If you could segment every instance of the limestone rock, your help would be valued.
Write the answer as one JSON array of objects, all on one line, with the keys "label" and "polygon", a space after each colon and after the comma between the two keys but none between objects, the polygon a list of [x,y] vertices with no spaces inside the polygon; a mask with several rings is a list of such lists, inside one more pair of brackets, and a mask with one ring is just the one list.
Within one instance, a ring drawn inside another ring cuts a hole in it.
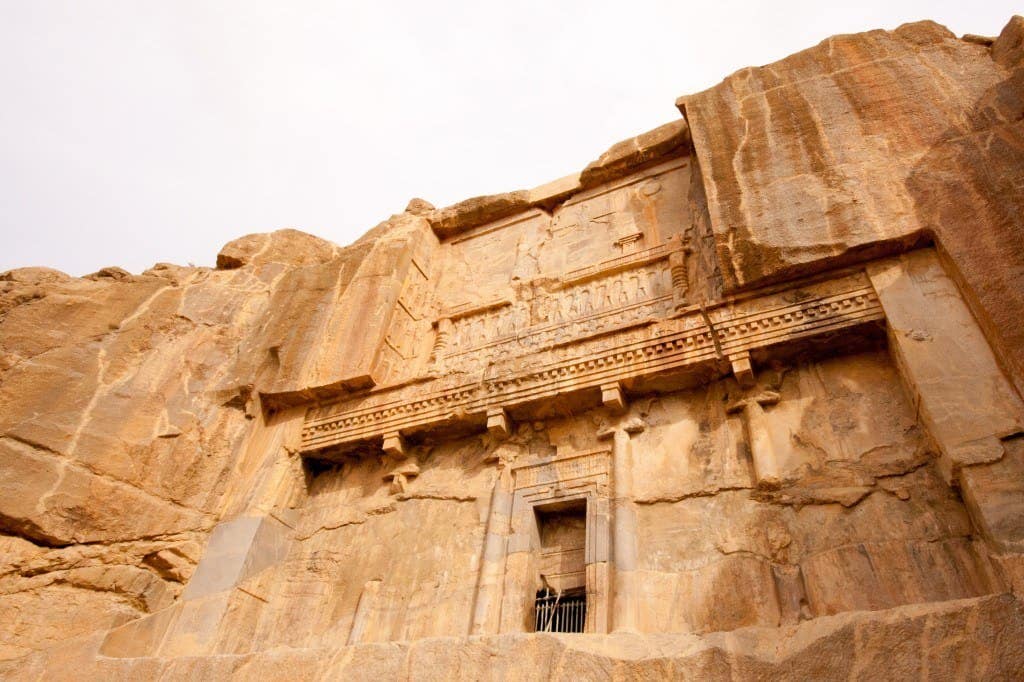
[{"label": "limestone rock", "polygon": [[468,639],[452,637],[341,648],[279,649],[243,654],[180,658],[141,658],[93,657],[94,640],[83,639],[68,645],[63,652],[49,652],[6,664],[0,671],[10,680],[36,679],[42,674],[109,678],[328,679],[547,679],[555,677],[637,679],[781,679],[801,677],[828,679],[948,676],[953,679],[989,679],[1011,676],[1024,665],[1024,614],[1013,596],[999,596],[930,605],[920,605],[879,612],[850,613],[785,628],[750,628],[700,637],[683,633],[653,638],[624,633],[594,637],[510,634]]},{"label": "limestone rock", "polygon": [[138,276],[110,266],[81,279],[39,267],[0,274],[0,662],[4,679],[392,679],[688,679],[1013,678],[1024,664],[1024,402],[1012,380],[1020,364],[1020,203],[1021,19],[1015,17],[997,40],[959,39],[930,21],[830,40],[769,67],[748,69],[682,102],[686,118],[615,145],[582,172],[521,192],[475,198],[438,210],[418,198],[344,249],[294,229],[246,236],[224,246],[215,269],[159,263]]},{"label": "limestone rock", "polygon": [[66,281],[71,278],[66,274],[54,269],[43,267],[24,267],[0,273],[0,282],[7,282],[25,285],[33,285]]},{"label": "limestone rock", "polygon": [[529,191],[529,201],[531,205],[541,207],[549,211],[553,209],[560,203],[582,190],[582,186],[579,174],[573,174],[537,187]]},{"label": "limestone rock", "polygon": [[1018,390],[1024,387],[1024,332],[1016,320],[1024,304],[1024,292],[1013,283],[1024,267],[1024,202],[1018,188],[1024,181],[1024,129],[1018,117],[1024,95],[1021,83],[1021,19],[1015,16],[991,48],[961,41],[933,21],[905,25],[892,32],[879,31],[831,37],[819,45],[765,67],[743,69],[707,91],[680,99],[701,165],[715,245],[727,289],[743,288],[871,257],[935,238],[969,293],[968,300],[991,341],[999,347],[1016,378]]},{"label": "limestone rock", "polygon": [[217,269],[233,269],[245,266],[256,266],[268,263],[280,263],[290,265],[306,265],[323,263],[335,258],[339,249],[329,242],[309,234],[293,229],[284,229],[269,233],[251,234],[226,244],[217,255]]},{"label": "limestone rock", "polygon": [[405,212],[418,216],[426,216],[436,209],[435,207],[427,201],[420,198],[412,198],[409,202],[405,209]]},{"label": "limestone rock", "polygon": [[685,120],[677,120],[665,124],[648,132],[615,144],[582,171],[579,180],[582,187],[589,188],[625,175],[653,160],[662,159],[674,153],[681,153],[685,151],[690,142],[689,128]]},{"label": "limestone rock", "polygon": [[96,272],[86,276],[89,279],[98,279],[107,278],[117,280],[123,280],[131,278],[131,273],[117,266],[108,266],[110,267],[105,267]]},{"label": "limestone rock", "polygon": [[530,207],[530,197],[526,190],[471,198],[445,208],[435,210],[428,217],[432,228],[442,237],[449,236],[476,226],[514,214]]},{"label": "limestone rock", "polygon": [[1015,69],[1019,67],[1024,56],[1024,17],[1018,16],[1012,17],[998,38],[994,40],[991,46],[992,56],[995,61],[1004,67],[1010,69]]}]

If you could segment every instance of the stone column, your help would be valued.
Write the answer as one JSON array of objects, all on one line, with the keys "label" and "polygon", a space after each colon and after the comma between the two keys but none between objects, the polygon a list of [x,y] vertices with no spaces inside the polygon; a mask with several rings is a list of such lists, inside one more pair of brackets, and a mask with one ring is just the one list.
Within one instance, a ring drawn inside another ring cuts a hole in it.
[{"label": "stone column", "polygon": [[500,617],[507,553],[507,544],[513,504],[513,485],[510,470],[505,466],[499,470],[492,492],[472,616],[470,635],[495,634],[500,630]]},{"label": "stone column", "polygon": [[360,595],[356,611],[347,641],[347,645],[353,645],[361,642],[367,624],[381,587],[381,579],[373,579],[366,583]]},{"label": "stone column", "polygon": [[452,334],[454,330],[454,324],[451,318],[445,317],[439,319],[436,324],[436,333],[432,350],[431,361],[435,362],[439,361],[450,344]]},{"label": "stone column", "polygon": [[500,614],[500,632],[522,632],[529,628],[535,594],[538,567],[536,554],[540,546],[533,506],[523,497],[522,490],[512,492],[510,532],[507,541],[507,545]]},{"label": "stone column", "polygon": [[[867,272],[887,318],[890,349],[922,421],[940,450],[939,468],[949,484],[959,487],[977,528],[996,552],[1024,552],[1024,513],[1020,501],[1024,499],[1024,405],[1000,369],[991,348],[951,278],[946,275],[934,250],[925,249],[868,265]],[[1024,564],[1018,564],[1013,579],[1024,583]]]},{"label": "stone column", "polygon": [[638,599],[636,574],[637,560],[637,527],[635,510],[633,505],[631,480],[632,470],[632,452],[630,435],[644,430],[643,423],[637,419],[631,419],[600,433],[599,438],[612,438],[612,546],[613,568],[611,622],[613,632],[637,632],[637,603]]},{"label": "stone column", "polygon": [[587,620],[584,632],[592,634],[607,634],[610,630],[611,606],[611,524],[611,503],[607,497],[599,494],[587,500],[586,555],[585,562],[587,602]]},{"label": "stone column", "polygon": [[625,430],[616,429],[613,438],[613,537],[614,581],[612,626],[614,632],[635,632],[637,619],[636,608],[637,599],[635,574],[637,553],[636,542],[636,517],[631,494],[631,445],[629,435]]},{"label": "stone column", "polygon": [[741,414],[745,423],[747,439],[751,452],[756,485],[761,488],[778,488],[781,482],[778,460],[772,441],[769,424],[762,406],[775,404],[779,401],[780,395],[772,390],[754,394],[727,407],[727,412]]}]

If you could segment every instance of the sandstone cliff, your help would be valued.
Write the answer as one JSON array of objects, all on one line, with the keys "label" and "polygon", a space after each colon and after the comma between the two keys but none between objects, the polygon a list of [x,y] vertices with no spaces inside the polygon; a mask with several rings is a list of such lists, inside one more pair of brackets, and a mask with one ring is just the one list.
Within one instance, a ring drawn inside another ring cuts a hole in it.
[{"label": "sandstone cliff", "polygon": [[[502,679],[551,678],[1012,677],[1024,667],[1024,335],[1017,321],[1024,306],[1024,19],[1014,17],[997,39],[961,39],[931,22],[835,38],[774,64],[740,71],[712,89],[678,100],[684,118],[615,145],[580,173],[537,187],[436,208],[419,199],[344,249],[295,229],[243,237],[223,247],[215,269],[160,264],[137,276],[112,266],[80,279],[40,267],[0,273],[0,612],[0,674],[10,678],[150,677]],[[585,635],[535,632],[534,595],[549,585],[586,593]],[[567,513],[575,520],[552,531],[542,524]]]}]

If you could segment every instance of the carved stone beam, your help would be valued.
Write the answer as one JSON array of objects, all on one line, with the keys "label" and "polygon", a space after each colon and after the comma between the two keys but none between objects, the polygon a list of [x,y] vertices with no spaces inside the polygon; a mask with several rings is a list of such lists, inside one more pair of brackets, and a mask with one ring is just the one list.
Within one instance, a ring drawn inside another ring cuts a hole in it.
[{"label": "carved stone beam", "polygon": [[763,407],[778,403],[780,397],[778,393],[773,391],[766,391],[733,403],[726,408],[729,413],[738,413],[743,416],[754,467],[754,475],[759,488],[778,488],[781,483],[778,459],[773,446],[768,422]]},{"label": "carved stone beam", "polygon": [[399,459],[406,457],[406,447],[404,439],[399,432],[395,432],[384,433],[382,449],[386,455]]},{"label": "carved stone beam", "polygon": [[509,437],[511,430],[511,426],[510,421],[504,409],[500,407],[488,408],[487,415],[487,422],[486,424],[488,432],[494,437],[502,439]]},{"label": "carved stone beam", "polygon": [[729,356],[732,371],[737,381],[742,388],[748,389],[753,387],[755,383],[755,378],[751,362],[749,351],[743,351]]},{"label": "carved stone beam", "polygon": [[626,412],[627,404],[621,386],[618,382],[604,384],[601,386],[602,398],[602,404],[613,412],[618,413]]},{"label": "carved stone beam", "polygon": [[384,481],[390,484],[390,491],[392,494],[403,493],[407,491],[408,482],[419,474],[419,466],[413,461],[407,460],[400,463],[387,474],[383,477]]}]

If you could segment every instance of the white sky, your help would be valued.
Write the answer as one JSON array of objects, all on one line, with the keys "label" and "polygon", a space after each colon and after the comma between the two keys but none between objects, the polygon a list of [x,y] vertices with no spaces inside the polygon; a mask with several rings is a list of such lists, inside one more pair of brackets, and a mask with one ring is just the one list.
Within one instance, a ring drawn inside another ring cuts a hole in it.
[{"label": "white sky", "polygon": [[836,34],[894,26],[929,17],[957,32],[996,35],[1019,7],[1009,0],[869,1],[846,4],[818,1],[737,2],[733,0],[584,2],[358,2],[226,0],[0,0],[0,269],[44,264],[79,276],[111,264],[138,272],[159,261],[211,265],[224,242],[248,233],[293,226],[345,245],[419,195],[440,207],[471,196],[527,188],[579,170],[612,143],[676,118],[675,97],[707,88],[741,67],[771,62]]}]

